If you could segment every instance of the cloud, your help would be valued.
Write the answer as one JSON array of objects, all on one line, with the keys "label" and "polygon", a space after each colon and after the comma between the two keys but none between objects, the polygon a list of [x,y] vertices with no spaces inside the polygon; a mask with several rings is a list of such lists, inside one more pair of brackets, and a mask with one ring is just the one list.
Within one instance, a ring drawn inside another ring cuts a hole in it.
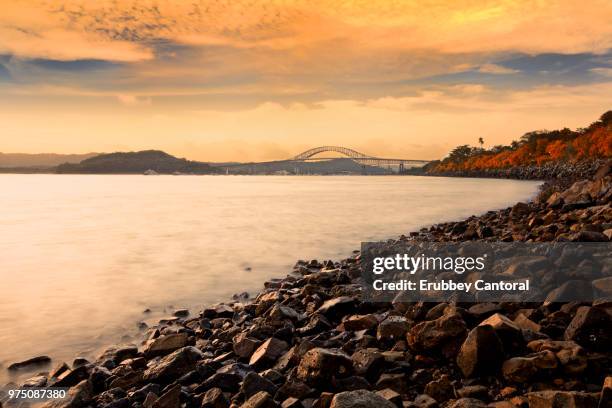
[{"label": "cloud", "polygon": [[604,67],[596,67],[598,68],[594,68],[590,69],[590,71],[598,75],[600,75],[606,77],[612,77],[612,68]]},{"label": "cloud", "polygon": [[478,72],[490,74],[512,74],[517,73],[520,71],[514,69],[508,68],[500,65],[494,64],[483,64],[485,65],[481,65],[478,69]]},{"label": "cloud", "polygon": [[128,106],[147,105],[151,105],[152,102],[150,97],[139,96],[135,95],[121,94],[117,96],[118,101],[124,105]]}]

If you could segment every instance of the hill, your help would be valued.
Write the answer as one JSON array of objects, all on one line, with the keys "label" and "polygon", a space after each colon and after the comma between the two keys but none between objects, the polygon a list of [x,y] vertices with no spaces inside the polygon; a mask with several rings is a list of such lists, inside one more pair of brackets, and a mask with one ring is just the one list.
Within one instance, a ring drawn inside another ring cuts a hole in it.
[{"label": "hill", "polygon": [[84,160],[77,164],[71,163],[65,163],[58,166],[56,172],[62,174],[72,173],[93,174],[141,174],[148,170],[152,170],[160,174],[186,173],[189,174],[206,174],[217,173],[218,170],[205,163],[187,160],[182,158],[177,158],[162,151],[154,150],[145,150],[147,151],[129,152],[119,152],[99,155]]},{"label": "hill", "polygon": [[445,159],[429,163],[423,170],[427,174],[470,175],[481,175],[492,174],[498,171],[508,172],[515,169],[538,168],[549,168],[553,171],[557,171],[565,165],[571,167],[582,166],[612,157],[612,110],[602,114],[601,118],[586,128],[581,128],[574,131],[567,128],[551,131],[545,130],[529,132],[508,146],[495,146],[490,149],[486,149],[464,145],[455,147]]}]

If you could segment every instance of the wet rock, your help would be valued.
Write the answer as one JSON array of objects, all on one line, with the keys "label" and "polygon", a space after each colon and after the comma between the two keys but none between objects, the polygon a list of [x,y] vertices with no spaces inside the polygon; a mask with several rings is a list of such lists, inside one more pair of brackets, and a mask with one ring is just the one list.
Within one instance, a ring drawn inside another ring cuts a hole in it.
[{"label": "wet rock", "polygon": [[8,370],[15,371],[21,369],[50,364],[51,358],[47,356],[39,356],[18,362],[13,363],[8,366]]},{"label": "wet rock", "polygon": [[345,377],[351,374],[353,369],[351,359],[344,353],[338,350],[330,350],[322,348],[314,348],[305,353],[300,362],[296,372],[297,378],[311,385],[328,385],[330,380],[335,377]]},{"label": "wet rock", "polygon": [[172,314],[176,317],[185,317],[189,316],[189,310],[187,309],[178,309]]},{"label": "wet rock", "polygon": [[479,375],[494,373],[498,370],[500,365],[503,360],[503,354],[504,352],[502,343],[492,326],[488,325],[480,326],[476,327],[470,331],[457,356],[457,364],[465,377],[471,377]]},{"label": "wet rock", "polygon": [[122,344],[113,346],[107,349],[98,357],[97,361],[101,363],[105,361],[110,361],[114,363],[114,364],[118,364],[122,361],[127,359],[134,358],[138,356],[138,347],[133,344]]},{"label": "wet rock", "polygon": [[338,393],[333,397],[330,408],[370,408],[374,407],[379,408],[395,408],[394,404],[376,393],[365,390],[358,390],[354,391],[350,391]]},{"label": "wet rock", "polygon": [[248,399],[245,403],[241,405],[241,408],[276,408],[279,406],[268,393],[264,391],[261,391]]},{"label": "wet rock", "polygon": [[68,390],[66,399],[52,400],[43,405],[44,408],[80,408],[86,406],[88,402],[92,400],[93,396],[93,389],[91,384],[88,380],[84,380]]},{"label": "wet rock", "polygon": [[406,318],[402,316],[390,316],[378,325],[377,334],[377,339],[380,341],[391,341],[400,339],[404,337],[408,329],[408,323]]},{"label": "wet rock", "polygon": [[233,308],[224,304],[222,304],[203,310],[200,316],[213,319],[216,318],[229,318],[233,317],[234,313]]},{"label": "wet rock", "polygon": [[160,355],[164,355],[184,347],[188,344],[188,337],[187,333],[181,332],[183,333],[177,333],[165,335],[149,341],[145,346],[143,352],[149,358]]},{"label": "wet rock", "polygon": [[609,329],[612,322],[610,315],[603,310],[596,308],[587,306],[583,306],[577,309],[577,312],[565,331],[564,336],[565,340],[572,340],[585,347],[591,348],[595,350],[609,350],[612,345],[612,330]]},{"label": "wet rock", "polygon": [[46,375],[38,375],[31,377],[24,381],[21,386],[24,388],[39,387],[44,387],[47,383],[47,379]]},{"label": "wet rock", "polygon": [[70,387],[74,386],[89,377],[89,366],[81,366],[73,369],[64,371],[57,377],[53,378],[50,385],[54,387]]},{"label": "wet rock", "polygon": [[255,372],[249,372],[245,377],[239,390],[248,398],[260,391],[265,391],[272,395],[276,394],[278,388],[275,384],[268,380],[264,378]]},{"label": "wet rock", "polygon": [[230,405],[229,400],[225,396],[223,392],[220,388],[212,388],[203,395],[202,399],[201,408],[228,408]]},{"label": "wet rock", "polygon": [[160,382],[164,383],[173,381],[173,379],[177,378],[195,369],[197,362],[204,357],[203,353],[194,347],[188,346],[176,351],[152,363],[143,373],[143,379],[147,381]]},{"label": "wet rock", "polygon": [[274,337],[271,337],[259,346],[257,349],[252,355],[248,364],[261,368],[266,366],[268,367],[274,364],[279,357],[288,349],[287,343]]}]

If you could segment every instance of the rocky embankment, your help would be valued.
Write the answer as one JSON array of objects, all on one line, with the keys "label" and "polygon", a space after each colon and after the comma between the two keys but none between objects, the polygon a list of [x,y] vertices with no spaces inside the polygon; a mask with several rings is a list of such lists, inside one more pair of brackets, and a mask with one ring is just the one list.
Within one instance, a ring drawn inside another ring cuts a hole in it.
[{"label": "rocky embankment", "polygon": [[[196,317],[181,315],[146,330],[146,340],[140,345],[120,345],[110,348],[94,361],[77,360],[70,366],[62,364],[29,380],[26,385],[72,387],[67,400],[49,403],[49,406],[68,407],[223,408],[228,407],[261,408],[438,407],[471,408],[486,407],[507,408],[612,407],[612,302],[566,303],[480,303],[462,304],[432,303],[369,303],[361,301],[360,288],[356,281],[360,275],[359,253],[351,258],[336,262],[300,261],[286,278],[266,282],[265,289],[252,300],[238,295],[234,301],[205,309]],[[439,224],[399,238],[405,240],[609,241],[612,236],[612,176],[609,168],[599,170],[594,179],[579,181],[563,191],[550,186],[540,199],[458,222]]]},{"label": "rocky embankment", "polygon": [[587,179],[593,176],[595,173],[605,162],[604,160],[587,160],[589,161],[569,162],[559,162],[555,161],[549,162],[539,165],[516,166],[505,168],[496,168],[476,170],[440,171],[436,169],[436,162],[432,163],[422,170],[422,175],[456,177],[508,178],[510,179],[531,180],[561,180],[568,182]]}]

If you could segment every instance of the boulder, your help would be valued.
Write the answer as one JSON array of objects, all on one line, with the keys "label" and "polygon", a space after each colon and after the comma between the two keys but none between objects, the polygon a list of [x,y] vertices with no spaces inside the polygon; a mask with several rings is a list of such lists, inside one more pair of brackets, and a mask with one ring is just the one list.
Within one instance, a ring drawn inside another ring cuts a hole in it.
[{"label": "boulder", "polygon": [[605,378],[602,389],[599,402],[598,408],[612,407],[612,375]]},{"label": "boulder", "polygon": [[243,332],[236,335],[233,339],[233,350],[236,355],[240,358],[245,359],[249,359],[256,349],[261,345],[261,341],[253,338],[249,337],[247,333]]},{"label": "boulder", "polygon": [[324,315],[328,319],[337,321],[354,310],[356,302],[354,298],[346,296],[340,296],[326,301],[318,308],[317,313]]},{"label": "boulder", "polygon": [[143,352],[149,358],[160,355],[164,355],[186,346],[188,341],[188,334],[183,332],[181,333],[176,333],[165,335],[149,341],[145,346]]},{"label": "boulder", "polygon": [[598,402],[596,395],[573,391],[566,391],[548,390],[546,391],[532,392],[527,394],[529,404],[529,408],[589,408],[596,407]]},{"label": "boulder", "polygon": [[46,365],[51,363],[51,358],[47,356],[38,356],[29,359],[14,363],[10,364],[8,367],[8,371],[15,371],[20,369],[29,368],[36,366]]},{"label": "boulder", "polygon": [[274,401],[271,395],[264,391],[261,391],[254,395],[249,398],[245,403],[241,405],[241,408],[277,408],[278,404]]},{"label": "boulder", "polygon": [[405,336],[409,326],[406,318],[402,316],[390,316],[384,320],[378,325],[377,334],[377,339],[380,341],[396,341],[403,338]]},{"label": "boulder", "polygon": [[204,356],[202,352],[196,348],[191,346],[187,346],[172,353],[151,364],[143,373],[143,379],[147,381],[159,382],[164,383],[173,381],[177,378],[195,369],[197,362],[201,360]]},{"label": "boulder", "polygon": [[163,394],[153,403],[151,408],[180,408],[180,404],[181,386],[177,384],[173,386]]},{"label": "boulder", "polygon": [[311,385],[320,385],[329,386],[329,382],[336,377],[347,377],[353,372],[352,361],[343,351],[320,348],[314,348],[305,353],[300,362],[296,372],[297,378]]},{"label": "boulder", "polygon": [[66,398],[49,401],[43,405],[43,408],[80,408],[86,406],[93,399],[93,388],[91,384],[88,380],[84,380],[68,390]]},{"label": "boulder", "polygon": [[480,325],[470,331],[457,356],[457,364],[465,377],[471,377],[481,375],[494,373],[498,370],[503,358],[504,351],[502,343],[493,327],[489,325]]},{"label": "boulder", "polygon": [[335,395],[332,400],[330,408],[395,408],[394,404],[376,393],[365,390],[356,390],[352,391],[342,392]]},{"label": "boulder", "polygon": [[223,392],[220,388],[212,388],[207,391],[202,397],[201,408],[227,408],[231,405],[228,400],[225,396]]},{"label": "boulder", "polygon": [[259,346],[255,352],[251,356],[249,363],[251,365],[258,368],[269,367],[273,365],[279,357],[283,355],[288,348],[288,344],[286,342],[274,337],[271,337]]},{"label": "boulder", "polygon": [[586,306],[582,306],[578,308],[574,317],[566,329],[564,335],[564,339],[574,341],[584,347],[591,349],[604,351],[609,350],[612,345],[612,332],[610,329],[611,319],[609,314],[604,310],[598,308]]},{"label": "boulder", "polygon": [[354,369],[356,374],[364,377],[370,381],[376,381],[385,364],[385,359],[378,349],[370,348],[358,349],[351,357]]},{"label": "boulder", "polygon": [[444,343],[450,340],[462,340],[467,332],[467,327],[461,315],[452,311],[435,320],[423,322],[416,325],[408,332],[407,339],[409,346],[418,351],[423,351],[430,350],[441,347]]},{"label": "boulder", "polygon": [[273,383],[267,379],[261,376],[255,372],[249,372],[245,377],[239,390],[245,395],[245,398],[249,398],[257,393],[261,391],[265,391],[272,395],[276,394],[278,387]]}]

